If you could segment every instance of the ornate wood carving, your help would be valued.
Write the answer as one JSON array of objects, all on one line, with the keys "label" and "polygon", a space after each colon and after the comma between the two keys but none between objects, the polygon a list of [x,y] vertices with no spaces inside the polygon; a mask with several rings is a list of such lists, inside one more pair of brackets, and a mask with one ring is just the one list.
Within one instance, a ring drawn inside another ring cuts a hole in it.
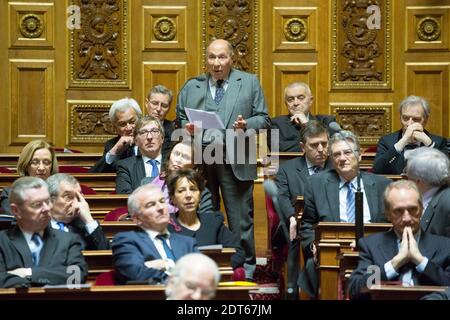
[{"label": "ornate wood carving", "polygon": [[298,42],[303,41],[305,40],[308,32],[307,28],[307,24],[305,20],[298,18],[292,18],[287,21],[286,22],[284,26],[284,34],[287,40],[294,42]]},{"label": "ornate wood carving", "polygon": [[115,130],[109,118],[109,110],[111,103],[105,102],[97,103],[69,101],[70,111],[70,143],[88,143],[96,142],[101,143],[115,135]]},{"label": "ornate wood carving", "polygon": [[[391,76],[390,63],[390,5],[389,0],[335,0],[334,7],[333,24],[333,86],[335,88],[386,88],[390,87]],[[380,25],[379,29],[371,24],[374,12],[368,9],[369,6],[378,6],[380,15]]]},{"label": "ornate wood carving", "polygon": [[19,28],[22,35],[27,38],[38,38],[40,37],[42,33],[44,28],[44,24],[40,16],[36,14],[32,13],[31,13],[24,15],[20,20]]},{"label": "ornate wood carving", "polygon": [[176,34],[176,25],[175,21],[168,17],[161,17],[155,21],[153,28],[154,35],[157,40],[162,41],[170,41],[174,39]]},{"label": "ornate wood carving", "polygon": [[342,128],[353,132],[359,137],[360,144],[364,146],[370,145],[374,145],[378,142],[379,138],[391,132],[391,114],[392,104],[388,103],[375,103],[371,104],[363,103],[358,104],[348,103],[349,104],[343,103],[339,104],[331,104],[332,113],[336,114],[337,121],[340,123]]},{"label": "ornate wood carving", "polygon": [[72,83],[76,86],[106,86],[104,87],[125,86],[128,82],[127,25],[128,0],[72,0],[72,4],[79,5],[81,13],[81,29],[71,31],[71,77]]},{"label": "ornate wood carving", "polygon": [[258,21],[257,16],[258,0],[203,0],[202,10],[203,22],[208,24],[203,26],[203,47],[205,52],[208,43],[216,39],[224,39],[230,42],[233,46],[235,50],[235,57],[234,64],[236,68],[246,71],[256,73],[258,62],[257,51],[258,53]]},{"label": "ornate wood carving", "polygon": [[440,37],[441,33],[441,28],[438,20],[430,16],[426,16],[428,17],[423,18],[418,22],[417,27],[417,32],[418,38],[422,41],[434,41],[438,39]]}]

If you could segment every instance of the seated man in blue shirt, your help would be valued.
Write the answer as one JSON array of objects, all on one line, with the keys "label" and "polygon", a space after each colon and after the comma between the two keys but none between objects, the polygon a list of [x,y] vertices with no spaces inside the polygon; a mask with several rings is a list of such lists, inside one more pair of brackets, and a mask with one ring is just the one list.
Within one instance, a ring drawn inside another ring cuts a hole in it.
[{"label": "seated man in blue shirt", "polygon": [[363,297],[363,291],[369,284],[372,273],[368,272],[368,266],[378,266],[380,270],[379,278],[374,281],[399,281],[404,286],[424,285],[445,286],[450,286],[450,239],[424,232],[420,229],[420,220],[423,210],[422,196],[416,184],[411,181],[401,180],[392,183],[386,188],[384,196],[386,217],[393,223],[393,228],[389,231],[372,235],[361,239],[358,245],[360,258],[357,269],[353,272],[349,280],[349,294],[351,298],[358,298]]}]

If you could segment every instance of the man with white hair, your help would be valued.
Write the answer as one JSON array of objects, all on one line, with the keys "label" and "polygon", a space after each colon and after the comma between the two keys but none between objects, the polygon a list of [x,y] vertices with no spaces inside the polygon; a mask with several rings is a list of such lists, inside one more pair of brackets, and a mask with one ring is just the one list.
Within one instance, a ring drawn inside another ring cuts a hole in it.
[{"label": "man with white hair", "polygon": [[447,156],[437,149],[433,149],[422,147],[412,151],[408,156],[406,171],[409,180],[414,181],[423,195],[424,212],[420,222],[421,227],[424,231],[443,236],[450,237],[450,193],[449,182],[450,174],[449,170],[450,162]]},{"label": "man with white hair", "polygon": [[215,297],[216,288],[220,280],[220,274],[216,262],[206,255],[199,253],[192,253],[184,256],[176,263],[169,278],[165,291],[168,300],[209,300]]},{"label": "man with white hair", "polygon": [[141,109],[137,101],[131,98],[123,98],[113,103],[109,111],[109,117],[117,133],[117,136],[107,141],[106,141],[102,158],[91,168],[90,172],[98,173],[107,172],[116,173],[117,161],[138,154],[138,150],[134,143],[134,131],[135,123],[142,114]]},{"label": "man with white hair", "polygon": [[373,169],[374,173],[381,174],[402,174],[406,165],[405,158],[409,152],[413,149],[423,146],[440,150],[445,154],[448,154],[447,144],[447,140],[443,137],[432,134],[425,130],[430,114],[430,108],[428,102],[422,97],[411,95],[406,98],[401,102],[399,107],[402,129],[382,137],[380,139],[377,146],[377,152],[374,160]]}]

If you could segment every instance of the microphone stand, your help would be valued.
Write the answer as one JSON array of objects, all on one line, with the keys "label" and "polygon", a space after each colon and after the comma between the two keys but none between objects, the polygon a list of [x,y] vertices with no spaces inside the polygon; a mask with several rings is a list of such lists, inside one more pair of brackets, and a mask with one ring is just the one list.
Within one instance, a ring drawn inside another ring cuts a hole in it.
[{"label": "microphone stand", "polygon": [[360,238],[364,237],[364,214],[363,197],[363,193],[361,190],[361,177],[360,173],[358,173],[357,182],[357,190],[355,193],[355,234],[356,244],[357,244]]}]

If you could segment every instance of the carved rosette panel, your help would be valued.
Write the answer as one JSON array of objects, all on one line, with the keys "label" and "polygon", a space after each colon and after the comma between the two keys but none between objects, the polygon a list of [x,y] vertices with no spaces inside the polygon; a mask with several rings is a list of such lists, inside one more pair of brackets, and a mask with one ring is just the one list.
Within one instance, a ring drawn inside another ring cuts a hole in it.
[{"label": "carved rosette panel", "polygon": [[72,0],[71,4],[79,5],[81,14],[81,28],[72,30],[70,34],[70,54],[71,82],[73,86],[90,87],[127,87],[129,82],[128,75],[128,60],[127,21],[128,7],[127,0]]},{"label": "carved rosette panel", "polygon": [[39,38],[43,32],[44,28],[44,24],[40,16],[36,14],[32,13],[28,13],[30,14],[25,14],[20,20],[19,27],[20,33],[26,38]]},{"label": "carved rosette panel", "polygon": [[224,39],[230,42],[233,46],[235,51],[234,66],[239,69],[250,72],[256,73],[258,57],[257,58],[258,46],[258,21],[257,16],[258,0],[203,0],[202,7],[202,12],[204,24],[202,29],[203,35],[203,52],[205,51],[208,43],[216,39]]},{"label": "carved rosette panel", "polygon": [[112,103],[97,103],[69,102],[70,115],[70,143],[84,143],[88,144],[93,143],[104,143],[104,141],[112,137],[116,134],[109,117],[109,110]]},{"label": "carved rosette panel", "polygon": [[[390,51],[391,53],[390,30],[390,0],[334,0],[333,21],[333,65],[332,80],[333,88],[389,88],[391,84]],[[380,24],[378,29],[372,25],[374,12],[370,10],[369,6],[377,6],[379,9]]]},{"label": "carved rosette panel", "polygon": [[305,20],[298,18],[294,18],[287,20],[284,26],[284,33],[285,37],[288,41],[295,42],[305,41],[307,34],[307,24]]},{"label": "carved rosette panel", "polygon": [[176,29],[176,24],[174,20],[168,17],[161,17],[155,21],[153,28],[153,32],[156,39],[160,41],[171,41],[175,38],[177,30]]},{"label": "carved rosette panel", "polygon": [[336,119],[343,129],[351,131],[359,137],[361,146],[376,145],[380,137],[381,137],[391,132],[391,114],[392,104],[332,104],[332,112],[336,115]]},{"label": "carved rosette panel", "polygon": [[422,41],[434,41],[438,40],[441,34],[441,29],[440,24],[438,20],[430,16],[426,16],[428,17],[423,18],[418,22],[417,27],[417,34],[418,38]]}]

